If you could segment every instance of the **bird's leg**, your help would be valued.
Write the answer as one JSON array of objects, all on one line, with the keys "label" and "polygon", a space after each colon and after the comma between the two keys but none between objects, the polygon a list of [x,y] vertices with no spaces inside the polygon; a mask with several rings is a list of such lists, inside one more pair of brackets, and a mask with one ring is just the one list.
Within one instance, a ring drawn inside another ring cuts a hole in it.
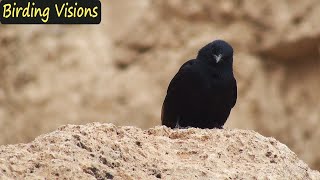
[{"label": "bird's leg", "polygon": [[180,119],[180,116],[178,116],[176,123],[175,128],[180,129],[182,128],[179,123]]},{"label": "bird's leg", "polygon": [[184,129],[193,128],[191,126],[187,126],[187,127],[180,126],[179,122],[180,120],[180,116],[179,116],[176,123],[175,128],[176,129]]},{"label": "bird's leg", "polygon": [[179,126],[177,127],[176,125],[175,129],[185,129],[192,128],[192,126],[182,127],[183,126]]},{"label": "bird's leg", "polygon": [[175,129],[182,129],[184,127],[182,127],[177,123],[175,127]]}]

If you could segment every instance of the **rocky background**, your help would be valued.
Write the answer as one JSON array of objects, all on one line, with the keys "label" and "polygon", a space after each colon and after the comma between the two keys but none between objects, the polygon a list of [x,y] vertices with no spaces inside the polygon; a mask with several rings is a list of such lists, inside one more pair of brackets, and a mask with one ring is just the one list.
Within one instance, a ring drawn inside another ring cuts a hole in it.
[{"label": "rocky background", "polygon": [[103,16],[101,25],[74,25],[70,26],[60,25],[18,25],[14,26],[0,25],[0,144],[8,144],[31,141],[40,134],[49,132],[64,124],[83,124],[89,122],[109,122],[118,125],[131,125],[143,128],[148,128],[160,124],[160,110],[169,82],[183,62],[195,57],[199,48],[216,38],[224,39],[232,44],[235,50],[235,73],[238,83],[238,101],[226,125],[227,128],[253,129],[266,136],[273,136],[287,145],[314,169],[320,169],[320,76],[320,2],[316,0],[299,1],[295,0],[272,1],[244,0],[220,0],[213,2],[209,0],[192,1],[188,0],[138,0],[134,1],[118,0],[103,1]]}]

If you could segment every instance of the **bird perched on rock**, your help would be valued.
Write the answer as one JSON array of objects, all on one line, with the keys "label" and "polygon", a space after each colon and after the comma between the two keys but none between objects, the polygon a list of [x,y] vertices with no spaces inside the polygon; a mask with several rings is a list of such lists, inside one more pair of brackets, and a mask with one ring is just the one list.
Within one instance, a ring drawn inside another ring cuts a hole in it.
[{"label": "bird perched on rock", "polygon": [[162,124],[172,128],[185,128],[189,127],[202,128],[222,128],[237,100],[237,86],[233,71],[233,48],[226,42],[222,40],[216,40],[201,48],[196,59],[190,60],[183,64],[170,83],[167,92],[162,108],[161,117]]}]

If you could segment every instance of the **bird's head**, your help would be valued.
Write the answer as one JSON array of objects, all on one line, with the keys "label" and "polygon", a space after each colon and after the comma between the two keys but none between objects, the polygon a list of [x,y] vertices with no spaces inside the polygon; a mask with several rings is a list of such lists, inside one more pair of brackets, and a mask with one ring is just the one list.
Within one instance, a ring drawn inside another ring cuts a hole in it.
[{"label": "bird's head", "polygon": [[212,42],[200,49],[197,59],[208,62],[213,65],[224,64],[231,64],[232,66],[233,56],[233,48],[226,42],[222,40],[216,40]]}]

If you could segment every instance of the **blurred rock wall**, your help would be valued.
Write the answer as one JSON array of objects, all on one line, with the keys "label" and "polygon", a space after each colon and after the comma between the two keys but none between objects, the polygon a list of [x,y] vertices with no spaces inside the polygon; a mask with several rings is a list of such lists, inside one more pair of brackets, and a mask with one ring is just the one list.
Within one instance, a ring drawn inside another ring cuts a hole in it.
[{"label": "blurred rock wall", "polygon": [[192,1],[188,0],[138,0],[134,1],[116,0],[103,1],[103,15],[101,24],[84,26],[76,25],[69,26],[61,25],[34,25],[0,26],[0,144],[28,142],[38,135],[52,130],[63,124],[81,124],[94,121],[109,122],[119,125],[131,125],[146,128],[160,124],[160,112],[163,99],[169,82],[183,62],[195,57],[199,48],[216,38],[225,39],[233,45],[235,50],[235,73],[238,83],[239,99],[226,125],[227,128],[253,129],[267,136],[273,136],[285,143],[314,168],[320,169],[320,76],[320,2],[316,0],[299,1],[295,0],[274,1],[242,0],[220,0],[213,2],[209,0]]}]

